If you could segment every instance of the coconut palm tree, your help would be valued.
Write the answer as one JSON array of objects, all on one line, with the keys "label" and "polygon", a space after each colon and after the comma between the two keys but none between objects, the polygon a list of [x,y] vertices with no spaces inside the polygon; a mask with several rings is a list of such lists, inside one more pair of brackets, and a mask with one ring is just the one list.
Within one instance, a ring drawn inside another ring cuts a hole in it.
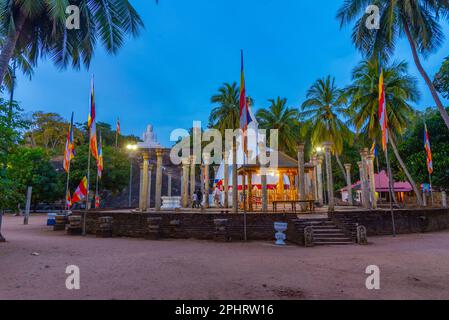
[{"label": "coconut palm tree", "polygon": [[[101,41],[107,52],[113,54],[123,45],[125,38],[129,35],[136,36],[143,26],[143,22],[134,8],[128,0],[29,0],[11,1],[1,0],[0,5],[0,34],[5,37],[5,42],[1,49],[0,60],[0,84],[2,84],[10,62],[15,52],[20,52],[25,49],[29,50],[29,61],[36,65],[39,57],[50,56],[58,67],[64,68],[71,64],[74,68],[79,68],[83,64],[88,67],[94,54],[94,50],[97,40]],[[69,5],[76,5],[80,10],[80,28],[71,30],[66,27],[66,10]]]},{"label": "coconut palm tree", "polygon": [[260,127],[264,129],[277,129],[279,134],[278,146],[280,150],[285,152],[290,155],[294,155],[297,143],[300,136],[300,124],[298,118],[299,115],[297,110],[293,108],[287,107],[287,99],[278,97],[277,98],[268,100],[270,104],[267,108],[259,109],[256,114]]},{"label": "coconut palm tree", "polygon": [[[383,68],[387,114],[389,126],[389,140],[395,155],[402,169],[406,175],[414,190],[419,204],[422,204],[422,197],[415,183],[399,153],[396,144],[396,139],[402,136],[414,114],[414,110],[410,103],[418,101],[420,96],[417,86],[417,80],[413,77],[407,74],[408,66],[406,62],[395,62]],[[371,60],[363,61],[355,67],[352,74],[353,82],[346,90],[346,94],[350,101],[349,110],[353,116],[351,120],[359,135],[366,137],[372,140],[381,141],[381,133],[378,114],[379,102],[378,104],[379,90],[379,63],[377,58]]]},{"label": "coconut palm tree", "polygon": [[[449,15],[449,0],[403,0],[399,1],[371,0],[346,0],[337,13],[337,17],[340,21],[342,27],[356,20],[353,32],[353,41],[357,48],[369,58],[375,57],[379,54],[386,58],[393,54],[398,38],[405,35],[409,43],[415,64],[428,87],[446,125],[449,129],[449,117],[431,80],[421,64],[420,55],[425,57],[441,46],[444,36],[440,22]],[[368,17],[364,10],[370,5],[377,5],[381,16],[378,30],[371,30],[366,27],[366,21]]]},{"label": "coconut palm tree", "polygon": [[231,83],[233,84],[225,83],[218,89],[218,93],[211,97],[211,103],[216,104],[216,106],[212,110],[209,117],[209,127],[214,128],[218,130],[222,133],[223,137],[226,129],[234,129],[239,128],[240,110],[240,104],[239,100],[240,94],[240,90],[236,82]]},{"label": "coconut palm tree", "polygon": [[311,131],[311,141],[314,146],[320,145],[324,142],[333,142],[333,152],[344,177],[346,180],[346,173],[339,157],[343,150],[343,140],[350,141],[352,136],[351,132],[345,124],[345,119],[347,116],[346,105],[345,107],[346,100],[342,90],[337,87],[335,83],[335,78],[329,76],[319,79],[311,86],[306,95],[307,100],[302,105],[302,111],[299,118],[306,120]]}]

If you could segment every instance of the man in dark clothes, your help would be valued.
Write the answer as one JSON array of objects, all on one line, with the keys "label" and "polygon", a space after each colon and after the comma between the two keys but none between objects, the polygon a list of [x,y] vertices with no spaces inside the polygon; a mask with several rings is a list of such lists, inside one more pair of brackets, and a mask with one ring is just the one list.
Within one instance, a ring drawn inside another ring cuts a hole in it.
[{"label": "man in dark clothes", "polygon": [[198,189],[196,194],[197,194],[198,207],[201,207],[202,209],[202,203],[203,195],[200,189]]}]

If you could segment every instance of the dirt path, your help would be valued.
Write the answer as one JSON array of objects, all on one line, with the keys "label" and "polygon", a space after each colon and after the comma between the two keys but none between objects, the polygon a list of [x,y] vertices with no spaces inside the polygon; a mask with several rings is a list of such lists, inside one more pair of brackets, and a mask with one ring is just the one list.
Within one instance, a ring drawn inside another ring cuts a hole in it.
[{"label": "dirt path", "polygon": [[[147,241],[140,239],[98,239],[66,236],[64,232],[55,232],[44,226],[45,218],[32,216],[28,226],[21,225],[23,219],[16,217],[4,217],[3,233],[9,242],[0,244],[0,299],[324,299],[370,299],[449,299],[449,232],[426,234],[407,235],[396,238],[388,237],[371,238],[372,245],[367,246],[325,247],[306,248],[294,246],[280,248],[268,243],[260,242],[223,244],[205,241],[180,240]],[[381,290],[368,291],[365,286],[365,267],[373,264],[379,266],[381,273]],[[81,273],[81,289],[72,291],[65,288],[65,270],[68,265],[78,265]]]}]

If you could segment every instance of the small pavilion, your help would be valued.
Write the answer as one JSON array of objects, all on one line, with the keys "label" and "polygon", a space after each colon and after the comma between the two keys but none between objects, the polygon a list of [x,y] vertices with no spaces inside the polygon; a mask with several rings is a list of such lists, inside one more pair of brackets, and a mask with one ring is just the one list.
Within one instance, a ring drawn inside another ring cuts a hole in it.
[{"label": "small pavilion", "polygon": [[[243,210],[244,203],[247,204],[247,211],[254,211],[261,210],[264,206],[268,207],[273,201],[281,201],[300,200],[299,184],[299,174],[300,166],[298,166],[298,161],[282,152],[278,152],[278,164],[276,168],[271,168],[265,169],[267,176],[276,177],[277,184],[263,184],[260,178],[263,170],[258,158],[255,164],[249,164],[238,168],[238,176],[241,176],[242,185],[239,185],[239,192],[240,206]],[[312,161],[304,164],[304,196],[301,200],[316,200],[319,193],[316,172],[317,163]],[[267,197],[266,204],[262,203],[263,199],[262,194],[266,187]],[[243,201],[243,190],[245,190],[246,201]]]}]

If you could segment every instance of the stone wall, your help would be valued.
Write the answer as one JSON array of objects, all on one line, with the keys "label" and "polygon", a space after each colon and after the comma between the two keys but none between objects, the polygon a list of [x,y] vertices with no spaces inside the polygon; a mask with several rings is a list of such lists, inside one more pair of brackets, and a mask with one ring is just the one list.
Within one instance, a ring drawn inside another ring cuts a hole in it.
[{"label": "stone wall", "polygon": [[[148,233],[148,225],[147,218],[161,217],[160,228],[160,232],[161,238],[198,239],[210,240],[214,239],[216,228],[214,221],[216,219],[227,219],[227,232],[232,241],[240,241],[244,239],[244,219],[243,214],[233,215],[234,214],[180,213],[164,213],[158,214],[119,212],[112,212],[92,211],[87,214],[86,228],[88,234],[95,234],[99,227],[98,218],[104,216],[109,216],[113,217],[113,223],[112,230],[113,236],[122,237],[146,237]],[[289,226],[289,234],[294,234],[295,225],[292,221],[297,217],[293,214],[258,214],[247,214],[247,236],[248,240],[259,240],[270,241],[274,240],[274,222],[288,222]]]},{"label": "stone wall", "polygon": [[[394,216],[396,231],[398,234],[417,233],[437,231],[449,229],[449,209],[408,209],[406,210],[394,210]],[[336,212],[329,215],[337,224],[339,227],[346,228],[348,232],[353,232],[351,225],[357,223],[366,227],[368,236],[383,235],[388,235],[392,234],[392,217],[390,211],[386,210],[374,210],[372,211],[358,211]]]}]

